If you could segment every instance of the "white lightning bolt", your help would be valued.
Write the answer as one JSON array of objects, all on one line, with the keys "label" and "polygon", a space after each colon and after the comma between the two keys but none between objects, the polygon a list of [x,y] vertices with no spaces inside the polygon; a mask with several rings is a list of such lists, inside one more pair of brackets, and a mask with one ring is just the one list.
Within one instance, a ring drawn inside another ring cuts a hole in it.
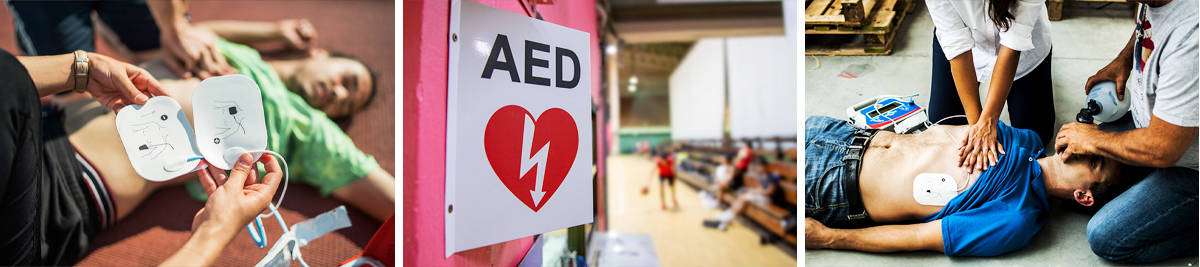
[{"label": "white lightning bolt", "polygon": [[520,172],[522,179],[536,163],[537,169],[535,175],[535,189],[531,191],[531,196],[534,202],[534,206],[537,206],[541,201],[545,193],[542,188],[544,180],[546,162],[550,143],[548,142],[535,153],[531,155],[530,151],[533,145],[534,125],[532,118],[526,116],[524,125]]}]

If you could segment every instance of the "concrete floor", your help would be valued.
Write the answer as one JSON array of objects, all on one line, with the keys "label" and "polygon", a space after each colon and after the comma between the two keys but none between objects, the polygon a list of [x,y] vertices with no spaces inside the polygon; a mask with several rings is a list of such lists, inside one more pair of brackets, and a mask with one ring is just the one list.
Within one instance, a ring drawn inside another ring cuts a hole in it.
[{"label": "concrete floor", "polygon": [[[894,53],[888,56],[806,56],[804,64],[805,96],[805,116],[822,115],[845,119],[845,107],[877,95],[902,95],[921,94],[916,98],[919,105],[927,108],[931,73],[931,50],[933,34],[933,24],[925,7],[919,1],[916,10],[908,16],[897,37]],[[1084,102],[1083,86],[1086,79],[1112,60],[1129,38],[1133,30],[1131,10],[1119,4],[1099,10],[1086,7],[1068,6],[1064,20],[1051,23],[1053,44],[1052,71],[1056,112],[1056,127],[1072,121]],[[1019,251],[998,257],[984,258],[949,258],[937,253],[872,254],[855,252],[820,250],[805,250],[804,262],[813,266],[840,265],[871,266],[888,264],[932,266],[951,265],[973,265],[988,266],[1033,263],[1052,266],[1067,265],[1112,265],[1091,253],[1084,229],[1090,216],[1057,208],[1045,226],[1030,245]],[[1161,263],[1167,265],[1192,265],[1197,263],[1197,257],[1177,259]],[[836,77],[844,71],[849,71],[858,78]],[[987,83],[980,84],[981,96],[986,95]],[[1007,110],[1000,119],[1008,121]]]}]

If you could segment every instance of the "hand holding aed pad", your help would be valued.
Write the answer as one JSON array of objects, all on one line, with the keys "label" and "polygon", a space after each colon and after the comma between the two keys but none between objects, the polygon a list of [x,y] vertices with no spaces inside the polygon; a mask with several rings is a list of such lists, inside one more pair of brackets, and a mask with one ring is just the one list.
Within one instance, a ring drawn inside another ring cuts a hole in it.
[{"label": "hand holding aed pad", "polygon": [[261,93],[257,85],[247,76],[237,74],[204,79],[195,89],[192,99],[193,116],[196,122],[192,128],[178,102],[169,97],[159,96],[152,98],[144,105],[130,105],[121,109],[116,118],[116,127],[134,170],[145,179],[158,182],[165,181],[201,169],[201,159],[214,166],[224,170],[231,170],[242,153],[250,153],[256,158],[261,157],[267,145],[267,139]]}]

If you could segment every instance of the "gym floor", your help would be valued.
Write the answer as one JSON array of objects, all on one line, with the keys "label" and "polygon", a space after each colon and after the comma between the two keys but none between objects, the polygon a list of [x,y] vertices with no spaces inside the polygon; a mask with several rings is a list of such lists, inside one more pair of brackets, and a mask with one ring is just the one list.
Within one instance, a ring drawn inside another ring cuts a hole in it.
[{"label": "gym floor", "polygon": [[[703,208],[698,192],[681,181],[676,181],[675,188],[680,207],[676,208],[670,203],[671,193],[669,187],[665,193],[668,209],[664,211],[660,209],[658,178],[652,176],[653,166],[651,159],[641,156],[622,155],[609,157],[608,204],[610,231],[625,234],[645,234],[650,237],[661,266],[796,266],[796,258],[791,252],[773,245],[759,245],[759,236],[740,220],[736,220],[724,231],[702,226],[702,220],[713,218],[719,210]],[[640,194],[641,187],[649,185],[650,193],[646,195]]]},{"label": "gym floor", "polygon": [[[898,34],[894,54],[886,56],[805,56],[805,116],[827,116],[844,119],[846,107],[876,95],[905,95],[918,94],[917,103],[927,108],[931,73],[931,51],[934,26],[924,5],[918,1],[915,11],[907,17]],[[1064,20],[1051,22],[1052,39],[1054,48],[1052,54],[1052,73],[1054,90],[1056,129],[1063,124],[1074,121],[1075,115],[1084,103],[1084,81],[1099,69],[1110,62],[1129,39],[1133,29],[1133,11],[1124,4],[1114,4],[1100,9],[1098,5],[1069,5],[1064,11]],[[874,266],[879,265],[915,265],[928,266],[957,265],[978,265],[985,266],[1030,263],[1053,266],[1064,265],[1116,265],[1100,258],[1092,253],[1086,239],[1085,229],[1090,215],[1065,210],[1061,203],[1057,203],[1046,225],[1028,246],[1015,252],[997,257],[969,258],[950,258],[935,252],[876,254],[856,252],[824,250],[805,250],[804,262],[815,266],[838,265]],[[1165,265],[1192,265],[1197,263],[1197,257],[1185,257],[1159,263]],[[980,96],[986,95],[987,82],[980,85]],[[844,72],[852,73],[856,78],[837,77]],[[1008,121],[1007,110],[1000,119]]]}]

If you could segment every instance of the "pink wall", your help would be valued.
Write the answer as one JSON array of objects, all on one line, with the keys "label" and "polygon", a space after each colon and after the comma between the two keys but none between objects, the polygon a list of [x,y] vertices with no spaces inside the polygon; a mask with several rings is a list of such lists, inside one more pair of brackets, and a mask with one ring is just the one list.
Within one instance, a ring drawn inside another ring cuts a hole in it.
[{"label": "pink wall", "polygon": [[[403,17],[404,23],[404,72],[403,96],[404,106],[403,197],[404,235],[403,240],[404,266],[516,266],[533,243],[533,239],[529,237],[458,253],[448,258],[444,258],[444,221],[443,212],[445,175],[445,154],[447,42],[450,2],[440,0],[424,1],[418,0],[405,0]],[[601,95],[600,52],[596,21],[595,0],[559,0],[553,5],[540,5],[536,8],[546,21],[591,33],[591,61],[593,97],[596,104],[602,101]],[[479,0],[480,3],[525,15],[519,0]],[[605,149],[608,132],[601,123],[593,135],[601,139],[597,149]],[[604,156],[599,156],[597,170],[604,171]],[[604,121],[605,109],[599,109],[597,121]]]}]

